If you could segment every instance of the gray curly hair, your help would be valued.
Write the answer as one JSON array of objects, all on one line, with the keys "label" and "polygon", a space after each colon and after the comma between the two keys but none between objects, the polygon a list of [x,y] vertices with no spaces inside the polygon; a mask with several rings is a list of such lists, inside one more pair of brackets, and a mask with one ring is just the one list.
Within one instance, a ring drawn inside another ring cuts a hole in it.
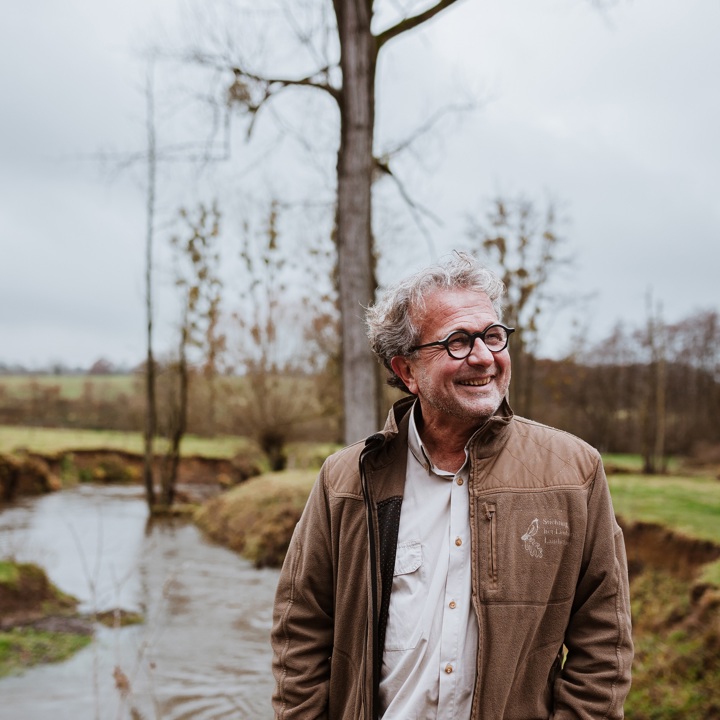
[{"label": "gray curly hair", "polygon": [[420,329],[416,322],[420,321],[426,309],[425,298],[435,290],[468,290],[485,293],[500,320],[502,309],[501,300],[505,292],[505,286],[497,275],[485,267],[472,255],[457,251],[448,261],[428,267],[386,289],[377,302],[366,309],[366,328],[372,350],[389,371],[388,384],[406,392],[410,391],[392,369],[390,362],[394,356],[412,355],[410,349],[420,341]]}]

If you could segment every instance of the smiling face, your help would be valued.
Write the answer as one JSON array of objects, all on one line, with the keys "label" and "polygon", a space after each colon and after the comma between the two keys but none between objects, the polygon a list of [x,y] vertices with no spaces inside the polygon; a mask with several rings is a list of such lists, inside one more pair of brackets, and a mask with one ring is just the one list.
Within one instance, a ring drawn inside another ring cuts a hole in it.
[{"label": "smiling face", "polygon": [[[490,352],[482,340],[477,339],[470,355],[462,360],[452,359],[443,347],[437,346],[419,350],[416,357],[395,356],[392,361],[392,367],[411,392],[419,397],[424,426],[448,433],[458,433],[468,437],[496,412],[506,394],[510,383],[511,369],[510,357],[507,348],[499,353]],[[426,313],[419,319],[420,335],[417,345],[443,339],[457,329],[470,333],[482,331],[499,320],[490,300],[484,293],[467,290],[437,290],[426,298]]]}]

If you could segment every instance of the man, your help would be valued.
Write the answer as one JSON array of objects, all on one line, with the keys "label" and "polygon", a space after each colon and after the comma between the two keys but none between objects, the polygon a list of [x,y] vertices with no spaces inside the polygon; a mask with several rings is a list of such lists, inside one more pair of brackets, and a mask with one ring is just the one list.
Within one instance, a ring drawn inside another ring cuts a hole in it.
[{"label": "man", "polygon": [[576,719],[623,718],[623,703],[629,688],[632,651],[627,571],[622,533],[615,520],[601,460],[596,450],[569,434],[514,416],[506,400],[511,371],[508,342],[513,329],[500,324],[501,281],[469,256],[458,255],[444,265],[428,268],[393,287],[366,313],[371,346],[390,372],[389,382],[412,395],[394,405],[383,431],[327,459],[294,533],[278,585],[272,634],[276,690],[272,701],[278,720],[425,720]]}]

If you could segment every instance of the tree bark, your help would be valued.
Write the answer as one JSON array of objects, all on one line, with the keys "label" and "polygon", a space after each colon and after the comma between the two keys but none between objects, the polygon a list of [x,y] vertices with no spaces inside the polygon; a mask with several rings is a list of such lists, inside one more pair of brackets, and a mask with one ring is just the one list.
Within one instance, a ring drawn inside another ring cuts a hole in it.
[{"label": "tree bark", "polygon": [[373,256],[371,202],[375,108],[375,78],[377,55],[377,43],[371,32],[371,3],[366,0],[334,0],[341,50],[341,64],[343,83],[340,99],[341,133],[337,165],[337,207],[336,224],[338,256],[339,296],[342,326],[344,437],[346,443],[354,442],[376,431],[378,422],[380,385],[377,364],[369,348],[364,325],[364,307],[373,301],[376,286]]},{"label": "tree bark", "polygon": [[187,357],[188,333],[187,327],[188,321],[186,316],[181,336],[180,351],[177,370],[178,376],[178,404],[175,413],[171,413],[171,429],[170,444],[165,459],[161,481],[161,506],[168,511],[172,506],[175,499],[177,479],[180,460],[180,453],[181,443],[187,428],[189,384],[189,371]]}]

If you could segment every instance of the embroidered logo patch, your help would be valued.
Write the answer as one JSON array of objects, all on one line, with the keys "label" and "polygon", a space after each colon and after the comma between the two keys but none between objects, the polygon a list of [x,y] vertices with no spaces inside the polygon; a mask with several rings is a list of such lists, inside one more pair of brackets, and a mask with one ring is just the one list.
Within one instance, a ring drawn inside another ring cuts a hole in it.
[{"label": "embroidered logo patch", "polygon": [[536,518],[531,521],[527,531],[520,538],[526,552],[535,558],[542,558],[547,550],[546,546],[566,546],[570,544],[572,536],[569,523],[566,519],[554,518]]},{"label": "embroidered logo patch", "polygon": [[543,556],[543,552],[542,548],[535,538],[539,529],[539,521],[536,517],[531,523],[526,533],[521,536],[521,540],[523,541],[525,550],[533,557],[540,558]]}]

